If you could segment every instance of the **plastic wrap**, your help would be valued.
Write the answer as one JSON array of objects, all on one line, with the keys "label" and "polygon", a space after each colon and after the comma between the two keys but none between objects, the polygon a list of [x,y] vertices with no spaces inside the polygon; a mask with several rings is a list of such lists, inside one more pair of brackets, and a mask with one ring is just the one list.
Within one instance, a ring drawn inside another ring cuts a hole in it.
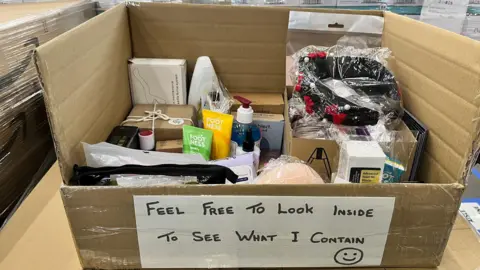
[{"label": "plastic wrap", "polygon": [[[416,137],[406,126],[402,126],[402,129],[393,131],[387,129],[382,125],[362,127],[355,127],[337,126],[333,125],[328,130],[327,139],[335,139],[340,147],[340,155],[337,176],[344,180],[348,170],[349,172],[347,157],[348,156],[347,149],[352,143],[363,144],[379,149],[383,152],[383,166],[377,166],[382,168],[382,173],[378,183],[391,183],[408,182],[415,153],[417,144]],[[365,159],[370,162],[367,167],[372,165],[371,161],[376,159],[369,156],[373,151],[368,148],[363,151],[360,158]]]},{"label": "plastic wrap", "polygon": [[204,158],[199,154],[163,153],[165,152],[148,151],[136,150],[114,145],[109,143],[100,143],[92,145],[83,142],[83,146],[87,165],[93,167],[120,166],[131,164],[140,165],[176,164],[207,164]]},{"label": "plastic wrap", "polygon": [[388,126],[396,126],[400,121],[403,111],[400,93],[395,79],[392,73],[387,69],[386,64],[390,51],[386,48],[378,48],[356,49],[352,47],[346,47],[337,45],[329,48],[312,46],[306,47],[293,55],[294,64],[290,73],[293,81],[296,82],[293,96],[301,99],[305,104],[305,112],[317,119],[324,119],[335,124],[353,126],[376,125],[380,120]]},{"label": "plastic wrap", "polygon": [[[0,224],[21,199],[26,191],[33,188],[47,170],[55,160],[54,155],[49,154],[53,149],[53,145],[46,115],[41,86],[37,78],[37,74],[33,58],[35,48],[83,22],[95,15],[94,4],[89,1],[76,2],[57,4],[58,8],[53,8],[54,4],[49,5],[48,9],[44,6],[32,4],[25,7],[18,5],[6,5],[1,7],[10,20],[5,22],[0,16],[0,148]],[[29,15],[21,18],[22,14]]]},{"label": "plastic wrap", "polygon": [[211,91],[203,94],[201,99],[202,101],[202,109],[205,109],[217,112],[228,114],[232,105],[233,105],[234,101],[227,89],[221,81],[216,75],[212,79],[212,86]]},{"label": "plastic wrap", "polygon": [[318,173],[298,158],[290,156],[283,155],[278,158],[270,160],[261,171],[260,175],[254,181],[255,184],[321,184],[325,183]]}]

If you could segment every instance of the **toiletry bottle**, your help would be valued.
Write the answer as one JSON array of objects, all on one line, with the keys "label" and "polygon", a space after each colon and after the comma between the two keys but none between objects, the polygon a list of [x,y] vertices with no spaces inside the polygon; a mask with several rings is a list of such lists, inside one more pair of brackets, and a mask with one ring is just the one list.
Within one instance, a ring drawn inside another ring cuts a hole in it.
[{"label": "toiletry bottle", "polygon": [[237,147],[236,151],[236,155],[239,156],[248,153],[253,152],[254,158],[255,169],[258,170],[260,154],[260,149],[259,147],[255,145],[255,142],[253,138],[253,133],[252,128],[248,128],[248,129],[246,133],[245,139],[241,145],[241,146]]},{"label": "toiletry bottle", "polygon": [[238,108],[235,121],[233,125],[232,132],[231,141],[232,139],[231,149],[232,157],[235,152],[237,147],[241,148],[243,143],[245,140],[248,129],[252,129],[252,137],[254,142],[256,146],[259,146],[261,139],[261,131],[253,122],[253,115],[254,111],[250,105],[251,101],[245,98],[238,96],[234,96],[235,100],[236,99],[243,104]]}]

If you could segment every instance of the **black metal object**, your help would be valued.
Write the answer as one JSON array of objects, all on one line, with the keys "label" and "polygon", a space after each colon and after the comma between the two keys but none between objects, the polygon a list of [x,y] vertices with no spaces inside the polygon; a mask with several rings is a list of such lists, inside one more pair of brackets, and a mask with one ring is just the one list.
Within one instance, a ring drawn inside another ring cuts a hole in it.
[{"label": "black metal object", "polygon": [[308,160],[307,159],[307,164],[311,165],[312,164],[314,160],[322,160],[324,164],[325,170],[327,172],[327,176],[330,181],[331,179],[332,170],[331,167],[327,153],[324,148],[316,148],[311,154]]}]

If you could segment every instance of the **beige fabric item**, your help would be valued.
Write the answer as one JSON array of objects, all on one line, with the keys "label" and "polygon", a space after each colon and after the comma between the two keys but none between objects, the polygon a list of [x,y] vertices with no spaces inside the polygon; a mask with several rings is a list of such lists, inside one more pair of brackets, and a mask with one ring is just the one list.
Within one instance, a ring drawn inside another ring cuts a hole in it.
[{"label": "beige fabric item", "polygon": [[257,184],[324,184],[325,182],[319,174],[309,166],[299,161],[300,160],[291,162],[284,160],[284,155],[278,159],[269,162],[255,182]]}]

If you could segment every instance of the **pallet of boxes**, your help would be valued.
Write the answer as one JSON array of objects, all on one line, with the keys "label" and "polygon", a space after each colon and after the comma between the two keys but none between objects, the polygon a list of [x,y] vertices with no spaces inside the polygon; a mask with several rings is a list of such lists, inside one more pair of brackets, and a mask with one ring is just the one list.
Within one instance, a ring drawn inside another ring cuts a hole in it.
[{"label": "pallet of boxes", "polygon": [[42,177],[55,160],[54,150],[46,113],[42,90],[33,58],[35,48],[63,33],[86,21],[95,15],[94,4],[88,1],[72,2],[17,4],[2,5],[0,12],[0,139],[0,227],[21,201]]}]

